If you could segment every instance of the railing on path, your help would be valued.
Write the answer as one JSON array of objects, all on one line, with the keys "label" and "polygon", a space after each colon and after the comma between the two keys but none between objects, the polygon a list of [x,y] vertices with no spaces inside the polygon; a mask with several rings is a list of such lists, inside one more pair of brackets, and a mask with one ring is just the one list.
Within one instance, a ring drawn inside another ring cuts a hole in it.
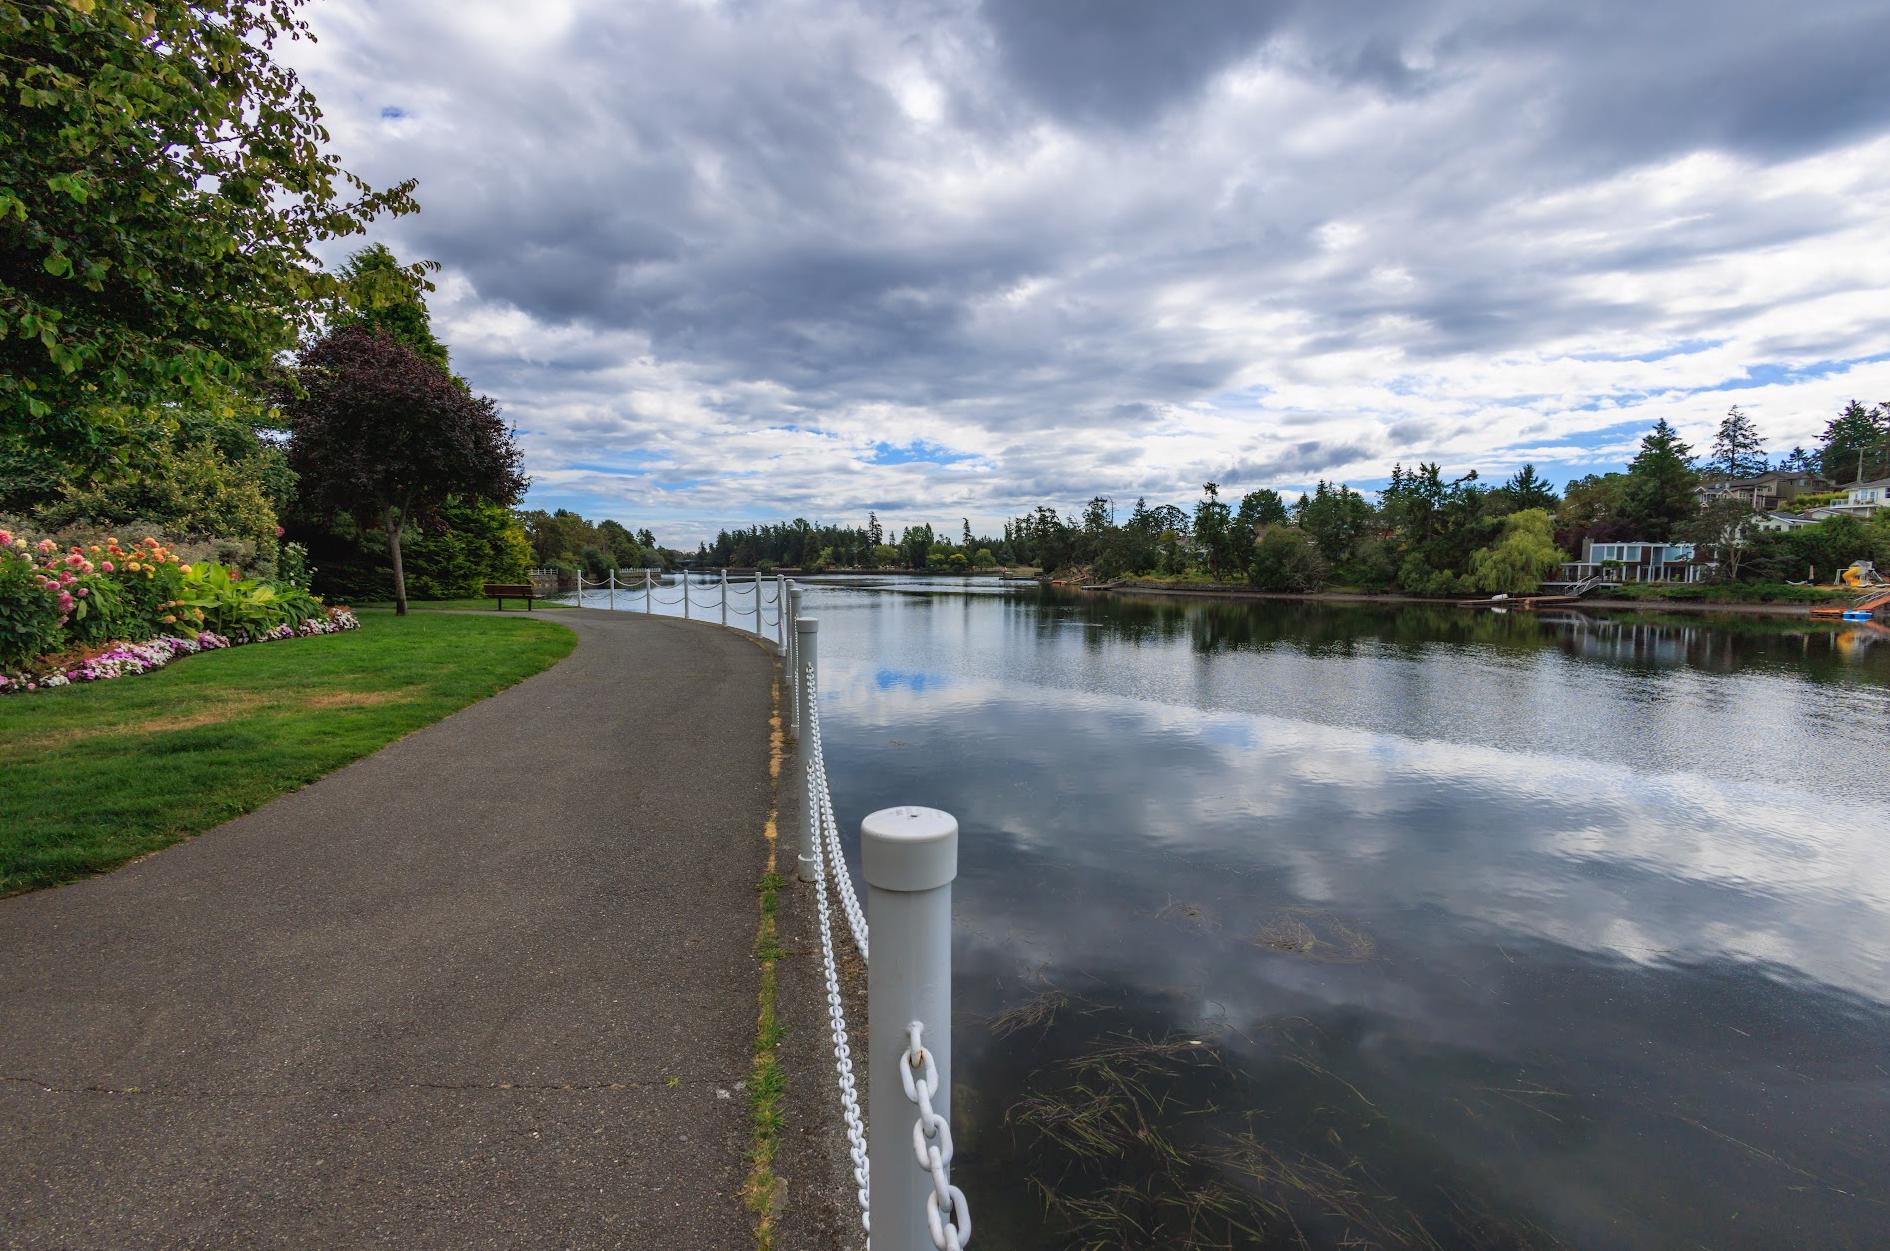
[{"label": "railing on path", "polygon": [[[755,575],[746,581],[730,579],[724,570],[718,582],[691,584],[689,573],[683,573],[674,587],[663,587],[648,569],[629,571],[639,576],[621,582],[613,568],[604,581],[588,580],[580,570],[577,576],[576,603],[581,607],[595,604],[601,599],[610,610],[617,610],[619,594],[624,595],[626,607],[634,608],[640,599],[643,612],[653,614],[655,605],[680,606],[684,619],[706,620],[711,609],[718,614],[720,624],[744,630],[773,641],[778,652],[785,655],[792,646],[789,609],[790,583],[783,575]],[[674,590],[679,593],[673,598],[656,593],[660,590]],[[691,597],[692,585],[698,593],[713,591],[713,603],[706,593]],[[752,630],[743,620],[752,615]]]},{"label": "railing on path", "polygon": [[[818,693],[818,620],[800,615],[802,590],[784,577],[756,575],[745,585],[721,573],[692,604],[689,574],[682,574],[675,599],[660,597],[650,571],[642,569],[640,583],[619,584],[614,569],[605,581],[587,588],[615,609],[619,592],[650,614],[656,604],[681,608],[683,616],[714,610],[720,623],[742,630],[752,608],[753,634],[772,640],[785,658],[787,724],[806,783],[804,847],[780,849],[797,860],[800,880],[814,886],[838,1091],[859,1204],[871,1251],[962,1251],[971,1241],[971,1218],[964,1194],[949,1180],[953,1148],[950,1126],[951,884],[956,874],[958,827],[953,816],[933,808],[903,807],[875,811],[861,821],[861,857],[868,898],[863,909],[844,858],[822,747]],[[867,973],[867,1110],[862,1114],[840,979],[833,913],[837,907]],[[879,933],[879,959],[868,959],[872,932]],[[579,573],[577,601],[583,607],[588,590]]]},{"label": "railing on path", "polygon": [[[798,858],[802,879],[814,884],[838,1089],[862,1219],[873,1251],[960,1251],[971,1242],[971,1218],[964,1194],[949,1180],[953,1148],[949,1120],[950,1072],[951,884],[956,874],[958,828],[954,817],[935,809],[907,806],[873,812],[861,822],[861,852],[868,902],[862,910],[841,847],[821,737],[818,695],[818,621],[797,615],[790,653],[789,717],[806,782],[806,847]],[[832,916],[836,899],[857,952],[867,967],[868,1107],[862,1119],[838,969]],[[878,959],[869,959],[870,939],[878,934]],[[790,591],[790,604],[798,608],[798,589]]]}]

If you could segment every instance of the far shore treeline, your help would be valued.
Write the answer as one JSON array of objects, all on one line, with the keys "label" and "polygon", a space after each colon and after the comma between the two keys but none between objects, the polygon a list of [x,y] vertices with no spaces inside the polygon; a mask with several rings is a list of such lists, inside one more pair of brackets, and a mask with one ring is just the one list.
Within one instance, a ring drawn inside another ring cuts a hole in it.
[{"label": "far shore treeline", "polygon": [[809,570],[886,569],[950,573],[1021,567],[1102,580],[1142,577],[1182,583],[1243,584],[1270,591],[1306,592],[1335,588],[1420,595],[1534,591],[1561,563],[1580,557],[1584,541],[1636,540],[1693,543],[1700,559],[1714,562],[1713,581],[1755,593],[1835,575],[1858,559],[1890,566],[1890,510],[1880,510],[1868,521],[1842,515],[1777,533],[1760,529],[1761,515],[1739,498],[1716,497],[1712,487],[1774,470],[1814,473],[1833,489],[1794,500],[1800,508],[1842,497],[1845,485],[1890,475],[1890,402],[1869,407],[1854,401],[1831,419],[1818,449],[1795,448],[1772,463],[1749,417],[1734,407],[1720,424],[1709,453],[1699,457],[1663,419],[1648,432],[1626,471],[1586,476],[1557,491],[1528,464],[1501,482],[1486,482],[1475,469],[1453,476],[1434,463],[1394,467],[1389,484],[1373,497],[1325,480],[1292,498],[1265,486],[1235,496],[1211,482],[1189,507],[1137,499],[1129,506],[1099,495],[1069,514],[1047,505],[1007,522],[998,535],[975,535],[967,519],[953,532],[923,524],[888,533],[874,515],[860,528],[795,521],[723,532],[695,553],[702,565],[781,565]]}]

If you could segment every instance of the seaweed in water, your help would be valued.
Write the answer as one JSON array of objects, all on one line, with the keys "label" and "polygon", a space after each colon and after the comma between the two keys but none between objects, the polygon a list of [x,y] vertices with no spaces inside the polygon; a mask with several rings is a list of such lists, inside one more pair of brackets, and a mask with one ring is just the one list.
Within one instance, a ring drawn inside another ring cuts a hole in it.
[{"label": "seaweed in water", "polygon": [[1372,959],[1376,954],[1376,944],[1370,936],[1329,913],[1303,909],[1288,909],[1277,914],[1260,928],[1251,941],[1264,949],[1328,963],[1358,963]]}]

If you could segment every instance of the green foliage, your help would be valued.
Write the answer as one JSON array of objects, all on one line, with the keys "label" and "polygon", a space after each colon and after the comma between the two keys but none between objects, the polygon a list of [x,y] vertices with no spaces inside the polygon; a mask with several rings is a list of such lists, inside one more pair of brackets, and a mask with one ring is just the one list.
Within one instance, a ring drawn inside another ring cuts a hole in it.
[{"label": "green foliage", "polygon": [[1870,409],[1853,399],[1827,426],[1818,454],[1823,475],[1838,484],[1872,480],[1890,474],[1890,403],[1882,403]]},{"label": "green foliage", "polygon": [[62,615],[53,596],[41,589],[41,578],[31,561],[12,552],[0,549],[0,671],[17,669],[62,646]]},{"label": "green foliage", "polygon": [[1672,539],[1698,508],[1694,490],[1699,482],[1691,449],[1663,418],[1641,441],[1640,450],[1630,464],[1619,516],[1637,538],[1661,541]]},{"label": "green foliage", "polygon": [[0,12],[0,385],[6,440],[92,464],[110,456],[125,422],[179,398],[209,399],[224,388],[269,372],[275,358],[315,325],[319,298],[336,290],[313,253],[316,243],[360,232],[376,215],[414,211],[411,181],[377,192],[342,172],[312,94],[274,57],[277,44],[305,35],[299,0],[17,0]]},{"label": "green foliage", "polygon": [[156,451],[85,485],[64,484],[58,498],[35,511],[34,522],[51,532],[79,526],[100,529],[132,526],[186,536],[231,538],[247,542],[266,565],[272,564],[277,545],[277,511],[270,498],[274,473],[287,473],[280,450],[257,444],[249,456],[234,460],[207,432],[193,441],[159,446]]},{"label": "green foliage", "polygon": [[1372,521],[1372,508],[1359,494],[1342,485],[1333,486],[1321,478],[1312,496],[1301,495],[1294,508],[1295,521],[1313,541],[1322,557],[1331,565],[1339,566],[1350,559],[1356,547],[1367,533]]},{"label": "green foliage", "polygon": [[1229,508],[1219,500],[1217,483],[1209,482],[1203,485],[1204,498],[1196,504],[1194,518],[1194,535],[1207,565],[1210,576],[1217,579],[1227,576],[1250,543],[1236,544],[1233,522]]},{"label": "green foliage", "polygon": [[437,365],[390,338],[357,326],[336,330],[304,348],[297,359],[296,388],[283,394],[283,408],[291,423],[290,463],[297,473],[307,507],[326,518],[349,514],[360,526],[379,525],[387,535],[397,610],[404,613],[406,596],[401,541],[410,523],[428,524],[448,498],[460,498],[510,506],[529,482],[521,470],[522,454],[492,399],[471,394]]},{"label": "green foliage", "polygon": [[1751,477],[1765,472],[1768,466],[1763,440],[1751,419],[1735,404],[1728,411],[1717,430],[1711,454],[1706,465],[1707,471],[1723,478],[1736,479]]},{"label": "green foliage", "polygon": [[435,337],[424,295],[434,287],[423,274],[438,267],[436,262],[424,261],[412,266],[402,265],[384,244],[377,243],[352,255],[339,274],[340,288],[327,320],[329,330],[356,327],[389,337],[445,370],[449,365],[448,349]]},{"label": "green foliage", "polygon": [[437,510],[437,526],[417,530],[406,540],[405,553],[410,592],[421,599],[451,599],[477,596],[485,582],[526,582],[532,565],[531,549],[522,523],[514,511],[492,504],[451,499]]},{"label": "green foliage", "polygon": [[1471,557],[1470,575],[1477,589],[1490,592],[1531,593],[1538,590],[1542,579],[1565,559],[1554,543],[1552,518],[1545,509],[1531,508],[1512,513],[1502,521],[1502,537],[1493,546],[1476,551]]},{"label": "green foliage", "polygon": [[1289,525],[1275,524],[1267,527],[1255,543],[1249,571],[1249,581],[1258,589],[1277,592],[1309,592],[1319,590],[1325,585],[1328,567],[1313,543],[1303,530]]}]

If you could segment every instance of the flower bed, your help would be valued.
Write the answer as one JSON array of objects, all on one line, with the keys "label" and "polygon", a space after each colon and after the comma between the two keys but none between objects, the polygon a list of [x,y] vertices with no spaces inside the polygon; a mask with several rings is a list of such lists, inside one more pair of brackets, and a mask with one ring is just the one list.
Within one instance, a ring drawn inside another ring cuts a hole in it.
[{"label": "flower bed", "polygon": [[358,618],[346,607],[329,608],[321,617],[304,620],[298,627],[282,623],[259,634],[238,631],[227,637],[205,629],[192,636],[165,635],[140,643],[114,643],[98,653],[60,663],[41,673],[0,673],[0,694],[15,694],[145,673],[161,667],[182,656],[247,644],[339,633],[359,628]]},{"label": "flower bed", "polygon": [[188,563],[151,536],[127,547],[117,540],[64,550],[49,539],[36,542],[0,530],[0,693],[27,690],[140,673],[204,648],[339,632],[358,624],[346,609],[327,606],[303,587],[243,578],[236,570],[212,561]]}]

